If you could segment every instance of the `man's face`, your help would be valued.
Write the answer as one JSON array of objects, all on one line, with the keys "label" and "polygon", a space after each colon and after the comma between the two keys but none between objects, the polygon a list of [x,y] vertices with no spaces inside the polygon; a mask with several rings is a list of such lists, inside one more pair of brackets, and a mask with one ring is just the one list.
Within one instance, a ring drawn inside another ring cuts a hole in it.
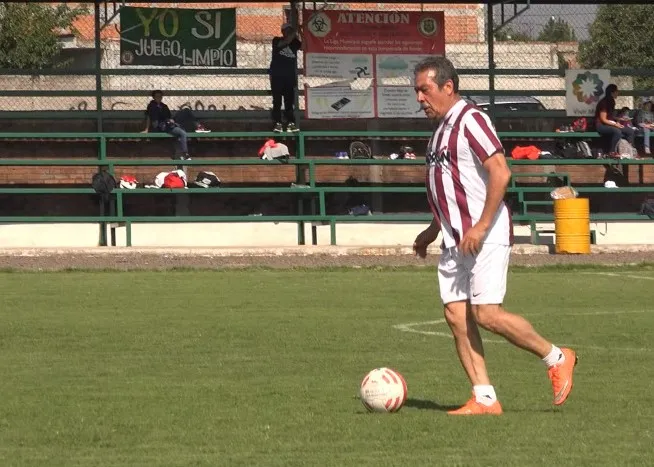
[{"label": "man's face", "polygon": [[451,107],[451,101],[454,93],[452,81],[448,80],[440,89],[435,81],[436,73],[433,69],[416,73],[415,78],[415,89],[417,101],[421,104],[423,110],[428,118],[439,120],[444,117]]},{"label": "man's face", "polygon": [[154,101],[158,103],[161,103],[163,96],[161,93],[155,93],[153,97]]},{"label": "man's face", "polygon": [[284,38],[287,38],[293,35],[294,31],[295,30],[291,27],[286,27],[282,32]]}]

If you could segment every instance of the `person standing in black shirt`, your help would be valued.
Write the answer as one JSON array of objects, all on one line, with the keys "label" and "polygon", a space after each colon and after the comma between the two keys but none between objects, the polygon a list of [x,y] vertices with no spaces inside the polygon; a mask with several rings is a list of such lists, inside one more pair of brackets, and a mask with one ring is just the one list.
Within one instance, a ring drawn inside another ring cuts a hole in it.
[{"label": "person standing in black shirt", "polygon": [[286,23],[281,27],[282,37],[272,38],[272,58],[269,71],[273,102],[272,117],[274,125],[273,131],[282,133],[283,129],[281,109],[282,99],[284,103],[284,115],[286,119],[288,132],[295,132],[299,130],[295,122],[294,112],[295,90],[297,86],[297,52],[301,49],[302,44],[298,37],[297,31],[290,24]]}]

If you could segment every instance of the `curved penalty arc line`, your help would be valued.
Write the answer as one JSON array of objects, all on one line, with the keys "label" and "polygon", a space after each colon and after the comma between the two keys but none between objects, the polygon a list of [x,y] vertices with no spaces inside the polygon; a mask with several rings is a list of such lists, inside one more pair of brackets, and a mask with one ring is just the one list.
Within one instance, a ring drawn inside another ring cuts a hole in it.
[{"label": "curved penalty arc line", "polygon": [[[435,330],[425,330],[416,328],[427,326],[438,326],[446,323],[445,318],[440,319],[420,322],[404,323],[393,325],[394,329],[404,332],[433,336],[442,337],[454,339],[450,332],[446,332]],[[580,345],[567,343],[565,344],[558,344],[583,349],[593,350],[612,351],[648,352],[653,349],[641,347],[611,347],[588,345]],[[633,314],[639,314],[648,313],[648,310],[626,310],[624,311],[618,311],[608,312],[604,311],[571,313],[567,316],[591,316],[610,315]],[[483,339],[484,343],[508,344],[507,340],[489,339]]]}]

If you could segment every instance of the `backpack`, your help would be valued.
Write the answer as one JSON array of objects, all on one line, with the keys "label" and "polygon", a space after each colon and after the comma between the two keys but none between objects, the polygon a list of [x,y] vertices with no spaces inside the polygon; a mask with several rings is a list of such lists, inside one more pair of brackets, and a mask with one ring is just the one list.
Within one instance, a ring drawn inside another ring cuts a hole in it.
[{"label": "backpack", "polygon": [[209,188],[220,187],[221,181],[213,172],[207,171],[202,171],[197,174],[196,179],[192,184],[199,187],[205,188]]},{"label": "backpack", "polygon": [[639,214],[643,215],[647,215],[650,219],[654,219],[654,199],[646,199],[641,206],[641,208]]},{"label": "backpack", "polygon": [[100,199],[104,202],[108,202],[110,198],[110,194],[118,185],[114,177],[109,173],[105,170],[102,170],[97,173],[93,175],[91,183],[93,189],[100,195]]},{"label": "backpack", "polygon": [[119,187],[122,189],[133,189],[137,188],[138,184],[138,181],[134,176],[130,175],[124,175],[120,178]]},{"label": "backpack", "polygon": [[584,132],[587,130],[588,126],[588,120],[584,116],[573,121],[572,125],[572,129],[576,132]]},{"label": "backpack", "polygon": [[593,158],[593,154],[589,145],[586,141],[578,141],[576,144],[577,153],[579,157],[588,158]]},{"label": "backpack", "polygon": [[617,146],[617,151],[618,155],[623,156],[630,159],[635,157],[637,155],[637,151],[635,149],[628,141],[624,139],[620,139]]},{"label": "backpack", "polygon": [[162,188],[186,188],[186,182],[185,178],[178,173],[180,171],[172,171],[165,176],[163,180]]},{"label": "backpack", "polygon": [[362,205],[355,206],[348,211],[350,215],[356,216],[367,215],[372,215],[372,212],[370,208],[365,204],[360,204]]},{"label": "backpack", "polygon": [[567,142],[561,142],[557,143],[556,154],[566,159],[576,159],[578,156],[578,152],[577,145],[566,141]]},{"label": "backpack", "polygon": [[266,160],[274,160],[278,159],[282,160],[286,160],[290,157],[290,153],[287,145],[280,143],[276,142],[272,139],[268,139],[260,149],[258,153],[261,159]]},{"label": "backpack", "polygon": [[355,141],[350,144],[349,155],[350,159],[372,159],[372,152],[370,147],[364,143],[360,141]]}]

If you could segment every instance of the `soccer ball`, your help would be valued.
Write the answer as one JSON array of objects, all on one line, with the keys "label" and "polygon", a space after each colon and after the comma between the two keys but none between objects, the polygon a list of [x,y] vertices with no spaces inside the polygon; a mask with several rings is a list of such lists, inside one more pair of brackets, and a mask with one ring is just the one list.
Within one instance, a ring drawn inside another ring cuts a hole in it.
[{"label": "soccer ball", "polygon": [[369,412],[398,412],[406,401],[407,393],[407,386],[405,381],[401,374],[394,370],[382,367],[373,370],[365,376],[361,383],[360,390],[360,398],[363,404]]}]

